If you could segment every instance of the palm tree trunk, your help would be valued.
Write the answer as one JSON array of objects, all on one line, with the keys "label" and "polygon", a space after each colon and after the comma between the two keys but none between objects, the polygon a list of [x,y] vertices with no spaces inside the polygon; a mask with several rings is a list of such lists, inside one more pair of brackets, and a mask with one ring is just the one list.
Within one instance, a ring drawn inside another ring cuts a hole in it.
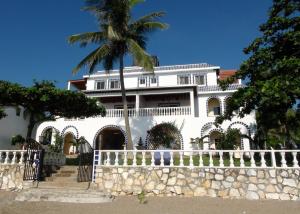
[{"label": "palm tree trunk", "polygon": [[121,90],[123,106],[123,111],[125,122],[125,126],[127,137],[128,142],[127,143],[126,148],[129,150],[133,150],[133,144],[131,134],[130,126],[129,124],[128,111],[126,95],[124,80],[123,69],[124,71],[124,63],[123,54],[121,54],[120,59],[120,68],[119,73],[120,71],[120,78]]}]

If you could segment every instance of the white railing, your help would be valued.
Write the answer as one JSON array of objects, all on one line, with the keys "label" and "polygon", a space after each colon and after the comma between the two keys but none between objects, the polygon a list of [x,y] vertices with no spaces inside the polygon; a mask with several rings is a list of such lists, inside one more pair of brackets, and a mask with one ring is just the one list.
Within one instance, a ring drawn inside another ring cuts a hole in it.
[{"label": "white railing", "polygon": [[44,165],[61,166],[65,164],[66,160],[66,159],[65,155],[61,153],[57,153],[49,151],[46,151],[44,156],[43,163]]},{"label": "white railing", "polygon": [[[167,116],[186,115],[191,115],[191,107],[163,107],[159,108],[148,108],[132,109],[128,109],[128,113],[129,117],[134,117],[138,116],[142,117],[151,116]],[[123,117],[123,109],[106,109],[106,117]]]},{"label": "white railing", "polygon": [[25,155],[27,151],[25,150],[0,150],[0,165],[10,165],[19,164],[23,164],[24,162]]},{"label": "white railing", "polygon": [[300,160],[300,150],[247,150],[249,151],[241,150],[195,150],[191,151],[183,150],[94,150],[94,170],[96,166],[107,167],[176,167],[197,168],[195,167],[204,168],[299,168]]}]

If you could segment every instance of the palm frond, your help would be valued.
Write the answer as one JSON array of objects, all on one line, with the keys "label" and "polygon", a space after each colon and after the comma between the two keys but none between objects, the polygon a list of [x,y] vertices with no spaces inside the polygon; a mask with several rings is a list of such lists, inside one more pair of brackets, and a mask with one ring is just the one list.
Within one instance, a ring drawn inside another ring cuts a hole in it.
[{"label": "palm frond", "polygon": [[108,27],[108,39],[113,40],[120,40],[120,36],[119,35],[110,24]]},{"label": "palm frond", "polygon": [[98,44],[105,40],[105,33],[103,32],[86,32],[88,33],[77,34],[73,35],[68,38],[68,42],[71,44],[73,44],[79,42],[81,47],[85,47],[87,44],[92,43],[96,43]]},{"label": "palm frond", "polygon": [[72,71],[73,74],[77,73],[82,67],[87,66],[89,67],[89,73],[91,73],[93,72],[96,65],[96,64],[101,62],[106,55],[108,55],[108,54],[110,50],[109,46],[105,44],[105,45],[102,46],[98,48],[93,51],[78,64]]},{"label": "palm frond", "polygon": [[160,30],[164,30],[168,28],[169,26],[168,24],[159,22],[146,22],[144,23],[143,23],[140,27],[144,29],[145,31],[150,32],[148,31],[153,31],[158,29]]},{"label": "palm frond", "polygon": [[128,45],[129,51],[133,56],[135,59],[138,65],[145,68],[145,70],[150,71],[154,71],[154,65],[152,57],[147,53],[146,52],[143,48],[141,48],[137,42],[132,39],[129,39],[128,41]]},{"label": "palm frond", "polygon": [[139,25],[139,24],[147,22],[157,20],[155,19],[160,18],[166,15],[166,13],[162,11],[158,11],[160,12],[153,12],[144,16],[141,17],[130,24],[130,25],[134,26],[135,25]]},{"label": "palm frond", "polygon": [[129,0],[129,7],[132,8],[138,4],[141,3],[145,2],[145,0]]}]

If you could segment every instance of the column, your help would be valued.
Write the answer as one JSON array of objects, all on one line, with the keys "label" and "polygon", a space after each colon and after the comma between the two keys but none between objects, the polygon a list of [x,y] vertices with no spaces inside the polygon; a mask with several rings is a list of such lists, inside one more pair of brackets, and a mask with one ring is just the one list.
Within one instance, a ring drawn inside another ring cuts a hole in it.
[{"label": "column", "polygon": [[191,116],[195,117],[195,105],[194,101],[195,103],[194,98],[194,91],[192,91],[194,90],[190,91],[190,100],[191,112]]},{"label": "column", "polygon": [[139,116],[140,100],[140,95],[137,94],[136,97],[136,102],[135,106],[136,110],[136,116]]}]

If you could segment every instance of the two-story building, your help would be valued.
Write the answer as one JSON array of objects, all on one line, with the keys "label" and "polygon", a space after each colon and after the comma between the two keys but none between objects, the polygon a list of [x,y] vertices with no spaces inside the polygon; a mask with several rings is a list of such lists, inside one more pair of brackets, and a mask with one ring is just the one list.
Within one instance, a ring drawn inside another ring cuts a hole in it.
[{"label": "two-story building", "polygon": [[[165,66],[159,66],[155,67],[154,72],[145,71],[143,68],[134,66],[124,68],[124,79],[128,104],[130,125],[134,144],[142,143],[149,148],[149,130],[160,124],[170,122],[174,123],[180,131],[179,136],[181,149],[192,149],[191,138],[206,136],[205,141],[206,141],[205,148],[213,148],[220,138],[220,134],[230,128],[239,129],[241,133],[249,136],[253,136],[253,128],[255,125],[255,119],[253,114],[247,116],[243,118],[234,117],[231,121],[226,121],[217,128],[214,124],[215,118],[226,110],[226,100],[230,98],[231,94],[239,88],[243,86],[240,80],[229,86],[228,90],[224,91],[218,86],[218,79],[223,79],[233,74],[235,70],[221,70],[219,66],[215,66],[204,63],[196,64]],[[100,71],[90,75],[85,75],[81,80],[72,80],[68,82],[68,89],[82,91],[86,96],[98,99],[100,103],[106,107],[107,113],[105,117],[79,118],[62,118],[55,121],[44,122],[37,127],[36,138],[38,141],[42,135],[47,137],[50,142],[53,137],[55,132],[59,133],[64,139],[64,152],[67,154],[72,151],[72,139],[78,138],[82,136],[86,138],[95,149],[122,149],[127,140],[123,115],[119,74],[119,70],[113,70],[109,72]],[[241,149],[249,149],[250,146],[248,138],[244,138],[239,141]]]}]

